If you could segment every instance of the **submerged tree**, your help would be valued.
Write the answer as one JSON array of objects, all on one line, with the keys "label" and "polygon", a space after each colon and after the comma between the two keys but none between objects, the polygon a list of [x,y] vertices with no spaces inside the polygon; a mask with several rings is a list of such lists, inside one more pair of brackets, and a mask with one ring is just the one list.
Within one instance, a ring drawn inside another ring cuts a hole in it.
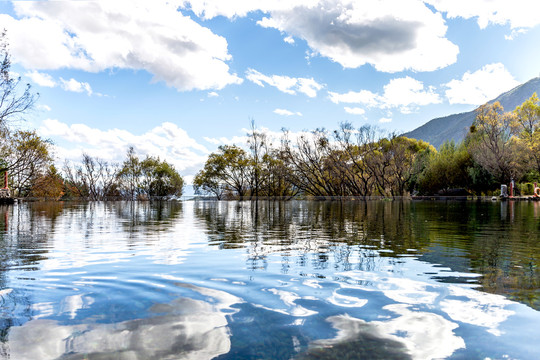
[{"label": "submerged tree", "polygon": [[65,164],[63,169],[65,174],[67,191],[69,196],[85,198],[91,200],[102,200],[110,198],[116,198],[120,195],[119,192],[118,177],[119,169],[117,164],[111,164],[102,159],[95,158],[87,154],[83,153],[81,163],[76,165]]},{"label": "submerged tree", "polygon": [[199,193],[203,192],[210,193],[220,197],[223,192],[228,191],[234,193],[242,198],[248,193],[250,182],[250,174],[252,171],[248,154],[242,149],[234,145],[223,145],[218,148],[218,152],[210,154],[203,169],[197,175],[194,182],[195,190]]}]

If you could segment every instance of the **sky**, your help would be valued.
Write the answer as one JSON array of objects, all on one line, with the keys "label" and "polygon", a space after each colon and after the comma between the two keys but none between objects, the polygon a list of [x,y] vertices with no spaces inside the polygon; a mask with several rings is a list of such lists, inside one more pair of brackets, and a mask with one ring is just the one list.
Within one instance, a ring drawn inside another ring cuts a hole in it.
[{"label": "sky", "polygon": [[37,130],[40,135],[53,141],[56,162],[78,161],[83,153],[112,162],[122,162],[130,145],[142,158],[146,155],[158,156],[173,164],[189,184],[210,153],[223,144],[245,145],[245,134],[252,120],[260,128],[277,138],[284,128],[293,134],[318,128],[335,129],[344,121],[358,127],[368,123],[386,131],[407,132],[437,117],[471,110],[520,84],[540,75],[540,2],[536,0],[198,0],[98,0],[92,1],[0,1],[0,28],[6,29],[13,64],[11,70],[40,95],[35,107],[17,126]]}]

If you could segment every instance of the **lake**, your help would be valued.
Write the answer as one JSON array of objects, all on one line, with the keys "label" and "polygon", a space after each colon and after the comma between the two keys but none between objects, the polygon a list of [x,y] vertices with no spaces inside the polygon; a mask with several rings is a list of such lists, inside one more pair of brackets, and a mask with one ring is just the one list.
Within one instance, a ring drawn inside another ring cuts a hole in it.
[{"label": "lake", "polygon": [[236,202],[186,201],[154,203],[144,202],[50,202],[20,203],[0,208],[0,359],[428,359],[540,359],[540,202],[486,202],[342,201]]}]

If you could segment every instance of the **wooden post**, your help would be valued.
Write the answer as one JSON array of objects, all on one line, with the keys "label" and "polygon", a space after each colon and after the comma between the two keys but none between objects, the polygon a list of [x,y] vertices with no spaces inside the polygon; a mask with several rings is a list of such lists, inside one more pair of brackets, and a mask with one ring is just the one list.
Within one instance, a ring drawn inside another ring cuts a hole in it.
[{"label": "wooden post", "polygon": [[4,173],[4,189],[8,189],[8,174],[7,169]]}]

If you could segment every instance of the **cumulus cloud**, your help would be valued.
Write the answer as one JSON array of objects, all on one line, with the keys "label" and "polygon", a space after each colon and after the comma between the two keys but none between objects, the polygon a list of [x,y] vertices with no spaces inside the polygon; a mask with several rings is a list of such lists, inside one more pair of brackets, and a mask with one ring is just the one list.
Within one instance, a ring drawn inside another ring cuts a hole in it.
[{"label": "cumulus cloud", "polygon": [[480,28],[485,29],[489,24],[498,25],[502,25],[509,24],[512,29],[523,28],[531,28],[540,24],[540,18],[538,15],[538,0],[515,0],[511,1],[505,0],[477,0],[473,1],[461,0],[426,0],[426,2],[434,6],[438,11],[445,12],[449,18],[455,18],[459,17],[467,19],[472,18],[476,18]]},{"label": "cumulus cloud", "polygon": [[56,145],[55,151],[60,160],[79,161],[82,152],[108,161],[117,162],[122,161],[129,146],[133,146],[139,156],[151,155],[157,156],[173,164],[182,175],[193,175],[205,162],[208,149],[191,138],[186,131],[172,123],[166,122],[141,135],[134,134],[126,130],[116,129],[102,130],[83,124],[75,124],[69,125],[54,119],[47,119],[39,129],[40,134],[46,137],[60,138],[65,145]]},{"label": "cumulus cloud", "polygon": [[38,107],[38,109],[46,111],[50,111],[52,110],[50,106],[44,104],[36,106]]},{"label": "cumulus cloud", "polygon": [[502,63],[495,63],[486,65],[475,72],[467,72],[463,75],[461,80],[455,79],[445,84],[446,89],[445,94],[451,104],[464,104],[481,105],[494,98],[502,93],[511,89],[519,84],[504,66]]},{"label": "cumulus cloud", "polygon": [[440,103],[442,100],[436,92],[433,86],[425,87],[423,83],[408,76],[408,77],[392,79],[385,87],[382,95],[377,94],[367,90],[361,90],[357,92],[351,91],[342,94],[334,92],[329,92],[329,97],[331,101],[337,104],[342,103],[351,103],[362,104],[369,107],[376,107],[382,109],[398,108],[403,113],[409,113],[417,110],[419,106]]},{"label": "cumulus cloud", "polygon": [[246,78],[256,84],[262,87],[266,84],[276,88],[281,91],[288,94],[294,95],[298,92],[302,93],[312,98],[317,97],[317,92],[323,88],[323,85],[319,84],[312,78],[296,78],[285,76],[275,75],[267,76],[253,69],[249,69],[246,73]]},{"label": "cumulus cloud", "polygon": [[220,15],[229,17],[244,16],[249,12],[259,10],[268,15],[257,23],[263,27],[276,29],[292,37],[305,40],[313,52],[330,59],[346,68],[356,68],[365,64],[371,64],[379,71],[394,72],[409,69],[420,71],[430,71],[445,67],[455,62],[459,51],[457,46],[445,38],[447,27],[440,13],[434,12],[421,0],[365,0],[361,2],[350,0],[307,0],[279,1],[265,0],[259,1],[239,0],[227,2],[219,0],[185,0],[184,4],[194,10],[196,14],[205,18],[210,18]]},{"label": "cumulus cloud", "polygon": [[70,80],[66,80],[62,78],[60,78],[60,86],[66,91],[75,92],[79,93],[86,92],[89,96],[93,94],[91,87],[88,83],[84,82],[80,82],[72,78]]},{"label": "cumulus cloud", "polygon": [[53,77],[50,75],[45,73],[41,73],[37,71],[30,71],[32,72],[28,72],[24,75],[31,79],[31,81],[42,87],[55,87],[57,84]]},{"label": "cumulus cloud", "polygon": [[425,88],[422,82],[407,76],[404,78],[392,79],[388,84],[384,86],[384,93],[383,100],[385,107],[399,107],[402,113],[408,113],[414,110],[410,107],[426,106],[425,105],[441,103],[442,101],[439,95],[435,91],[434,87],[430,86]]},{"label": "cumulus cloud", "polygon": [[276,109],[273,112],[279,115],[286,116],[294,116],[292,115],[302,116],[302,113],[298,112],[293,112],[289,110],[283,109],[278,109],[280,108]]},{"label": "cumulus cloud", "polygon": [[[215,145],[236,145],[247,149],[248,145],[248,139],[247,135],[243,135],[241,136],[234,136],[229,138],[225,137],[215,138],[203,137],[206,141]],[[261,127],[256,129],[266,135],[266,140],[268,144],[279,144],[285,132],[281,131],[273,131],[265,127]],[[287,131],[287,138],[294,143],[301,136],[309,136],[311,132],[301,131],[295,132]],[[253,130],[244,128],[240,130],[243,134],[248,134]]]},{"label": "cumulus cloud", "polygon": [[[33,82],[40,86],[53,88],[54,87],[60,86],[63,90],[67,91],[80,93],[85,92],[90,96],[94,93],[89,83],[85,82],[80,82],[72,78],[68,80],[61,78],[57,81],[49,74],[39,72],[34,70],[26,73],[25,76],[29,77]],[[101,96],[103,94],[97,94]]]},{"label": "cumulus cloud", "polygon": [[355,115],[361,115],[365,114],[365,110],[361,108],[357,107],[344,107],[344,109],[347,113]]},{"label": "cumulus cloud", "polygon": [[290,36],[286,36],[283,40],[287,43],[292,45],[292,44],[296,43],[295,42],[294,38]]},{"label": "cumulus cloud", "polygon": [[390,118],[383,118],[379,119],[379,122],[382,123],[388,123],[392,122],[392,119]]},{"label": "cumulus cloud", "polygon": [[329,92],[329,97],[331,101],[337,104],[342,103],[360,103],[364,104],[369,107],[374,107],[378,105],[381,101],[380,96],[370,91],[366,90],[361,90],[357,92],[351,91],[342,94],[334,92]]},{"label": "cumulus cloud", "polygon": [[232,58],[227,49],[227,41],[178,11],[181,0],[158,0],[149,2],[144,0],[88,1],[59,2],[55,1],[36,1],[14,2],[14,9],[18,18],[0,14],[0,23],[8,30],[13,58],[27,68],[37,70],[66,68],[97,72],[107,69],[124,69],[145,70],[152,74],[154,81],[163,81],[168,85],[181,90],[204,89],[221,89],[227,85],[241,83],[241,79],[231,72],[226,62]]}]

